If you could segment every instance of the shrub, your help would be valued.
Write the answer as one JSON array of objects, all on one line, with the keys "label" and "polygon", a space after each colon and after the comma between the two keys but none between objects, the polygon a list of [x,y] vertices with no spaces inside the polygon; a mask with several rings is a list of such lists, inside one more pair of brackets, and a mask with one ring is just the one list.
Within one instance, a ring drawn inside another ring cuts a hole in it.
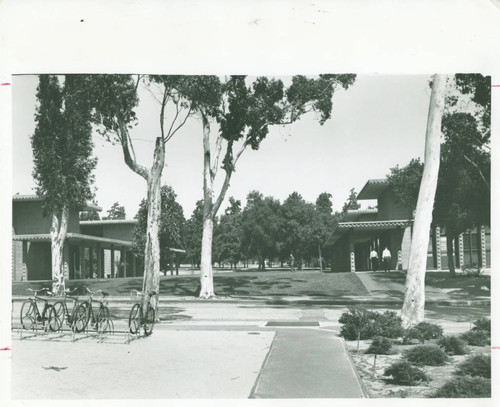
[{"label": "shrub", "polygon": [[437,339],[442,337],[443,331],[442,327],[439,325],[426,322],[421,322],[415,326],[407,329],[404,336],[403,342],[408,343],[414,339],[419,340],[422,344],[426,340],[433,339]]},{"label": "shrub", "polygon": [[340,316],[339,322],[343,324],[340,331],[341,336],[348,340],[353,340],[357,339],[358,331],[360,335],[360,339],[370,339],[376,336],[382,336],[392,338],[396,338],[402,336],[404,332],[401,319],[394,311],[387,311],[383,313],[379,313],[362,309],[350,308]]},{"label": "shrub", "polygon": [[469,350],[465,341],[456,336],[449,336],[441,338],[438,342],[438,345],[442,347],[448,354],[455,355],[461,355],[468,354]]},{"label": "shrub", "polygon": [[484,346],[490,344],[490,338],[485,332],[481,331],[473,331],[471,330],[460,335],[460,338],[464,340],[468,345],[473,346]]},{"label": "shrub", "polygon": [[408,361],[417,365],[435,366],[439,366],[445,364],[449,359],[448,355],[444,351],[443,349],[438,346],[434,345],[418,345],[406,351],[405,351],[403,355]]},{"label": "shrub", "polygon": [[388,339],[380,336],[374,338],[370,346],[366,352],[368,354],[379,354],[386,355],[391,354],[392,342]]},{"label": "shrub", "polygon": [[431,397],[438,398],[487,398],[491,397],[491,380],[482,377],[458,376],[451,379],[431,395]]},{"label": "shrub", "polygon": [[421,369],[412,365],[406,360],[402,360],[394,363],[387,368],[384,373],[384,376],[392,376],[394,383],[406,385],[413,386],[417,385],[423,381],[429,381],[430,379],[426,373]]},{"label": "shrub", "polygon": [[484,354],[478,354],[470,356],[465,360],[457,366],[457,368],[454,373],[459,376],[465,376],[467,375],[475,377],[491,378],[491,356]]},{"label": "shrub", "polygon": [[491,336],[491,320],[487,318],[480,318],[473,323],[474,327],[473,326],[472,331],[476,332],[478,331],[483,332],[489,336]]},{"label": "shrub", "polygon": [[377,335],[382,336],[388,338],[398,338],[403,336],[405,331],[402,325],[402,319],[398,316],[396,312],[392,311],[385,311],[383,314],[375,313],[375,319],[374,324]]}]

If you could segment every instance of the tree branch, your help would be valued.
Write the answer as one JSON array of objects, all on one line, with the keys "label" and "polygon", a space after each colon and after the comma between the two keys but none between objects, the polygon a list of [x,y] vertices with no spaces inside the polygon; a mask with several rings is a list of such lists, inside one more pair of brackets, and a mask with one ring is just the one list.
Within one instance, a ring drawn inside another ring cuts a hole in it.
[{"label": "tree branch", "polygon": [[167,137],[166,141],[170,140],[181,127],[183,127],[187,120],[190,116],[192,111],[192,107],[190,106],[189,110],[184,119],[179,125],[177,128],[175,128],[173,132],[168,136]]},{"label": "tree branch", "polygon": [[478,171],[482,179],[488,188],[489,190],[490,188],[490,186],[483,174],[482,172],[476,163],[475,163],[464,154],[463,153],[463,157],[475,167]]},{"label": "tree branch", "polygon": [[214,162],[211,171],[212,177],[215,178],[216,174],[217,174],[220,157],[222,146],[222,137],[219,133],[216,143],[216,149]]},{"label": "tree branch", "polygon": [[148,172],[146,168],[140,165],[138,165],[130,153],[129,146],[129,138],[128,131],[125,124],[121,123],[119,124],[120,132],[119,138],[121,142],[125,162],[130,169],[135,172],[142,177],[147,181],[149,176]]}]

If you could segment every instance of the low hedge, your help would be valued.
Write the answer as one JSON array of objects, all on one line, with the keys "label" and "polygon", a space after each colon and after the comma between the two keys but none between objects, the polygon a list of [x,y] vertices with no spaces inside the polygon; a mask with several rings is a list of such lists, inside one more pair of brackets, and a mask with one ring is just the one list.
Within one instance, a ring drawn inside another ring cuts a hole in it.
[{"label": "low hedge", "polygon": [[411,349],[407,350],[403,353],[403,357],[411,363],[422,366],[422,365],[429,366],[440,366],[444,364],[450,360],[448,356],[443,349],[436,345],[417,345]]},{"label": "low hedge", "polygon": [[412,364],[405,360],[401,360],[394,363],[387,368],[384,372],[384,376],[392,376],[393,382],[396,384],[400,384],[410,386],[414,386],[419,384],[424,381],[428,382],[430,378],[422,369],[412,365]]},{"label": "low hedge", "polygon": [[392,353],[392,343],[390,339],[382,337],[375,337],[372,342],[371,344],[365,353],[367,354],[371,354],[388,355]]},{"label": "low hedge", "polygon": [[466,342],[457,336],[447,336],[442,338],[438,341],[438,345],[443,348],[445,352],[451,355],[464,355],[470,352]]},{"label": "low hedge", "polygon": [[471,330],[460,335],[460,338],[465,341],[468,345],[473,346],[485,346],[490,344],[490,336],[483,331],[475,331]]},{"label": "low hedge", "polygon": [[429,396],[435,398],[491,398],[491,380],[482,377],[462,376],[456,376],[451,379]]},{"label": "low hedge", "polygon": [[364,340],[373,338],[377,336],[381,336],[389,338],[395,338],[402,337],[404,333],[401,318],[393,311],[386,311],[382,313],[351,307],[340,316],[339,321],[342,325],[340,335],[347,340],[356,340],[359,332],[359,339]]},{"label": "low hedge", "polygon": [[424,344],[426,340],[434,339],[438,339],[442,337],[443,332],[443,328],[439,325],[426,322],[422,322],[412,327],[408,328],[405,332],[403,340],[404,343],[410,343],[414,339],[419,341]]},{"label": "low hedge", "polygon": [[491,356],[484,354],[475,354],[470,356],[458,365],[454,373],[455,375],[460,376],[465,376],[467,375],[475,377],[491,378]]}]

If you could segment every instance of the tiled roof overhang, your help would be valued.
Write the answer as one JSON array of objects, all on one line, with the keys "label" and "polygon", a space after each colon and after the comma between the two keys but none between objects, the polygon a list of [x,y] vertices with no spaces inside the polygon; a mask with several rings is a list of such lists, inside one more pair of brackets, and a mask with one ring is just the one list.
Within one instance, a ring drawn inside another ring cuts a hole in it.
[{"label": "tiled roof overhang", "polygon": [[366,209],[348,210],[342,219],[347,220],[354,220],[361,215],[376,214],[378,213],[378,209],[374,208],[376,209]]},{"label": "tiled roof overhang", "polygon": [[385,179],[369,179],[357,196],[357,200],[372,199],[377,199],[381,193],[385,191],[385,189],[389,186],[389,182]]},{"label": "tiled roof overhang", "polygon": [[[17,194],[12,196],[12,200],[15,202],[24,201],[43,201],[45,197],[39,197],[41,196],[30,194],[32,195],[23,195]],[[84,211],[102,211],[102,208],[96,205],[87,203],[79,210]]]},{"label": "tiled roof overhang", "polygon": [[376,221],[354,222],[339,222],[338,227],[340,229],[364,229],[383,230],[392,229],[398,227],[405,227],[411,225],[412,221],[410,220],[387,220],[383,221]]},{"label": "tiled roof overhang", "polygon": [[102,225],[123,224],[138,224],[138,220],[136,219],[114,219],[112,220],[95,220],[79,221],[80,225],[90,226],[97,225]]},{"label": "tiled roof overhang", "polygon": [[[70,240],[75,241],[87,241],[105,244],[130,247],[134,244],[130,241],[126,241],[115,239],[106,238],[76,233],[67,233],[66,237]],[[27,235],[13,235],[13,240],[18,241],[50,241],[51,239],[50,234],[29,234]]]}]

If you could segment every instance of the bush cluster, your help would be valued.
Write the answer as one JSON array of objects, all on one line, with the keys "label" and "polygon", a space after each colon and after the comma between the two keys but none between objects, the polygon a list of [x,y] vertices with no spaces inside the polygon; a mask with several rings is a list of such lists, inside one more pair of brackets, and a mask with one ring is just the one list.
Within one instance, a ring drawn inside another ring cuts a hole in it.
[{"label": "bush cluster", "polygon": [[454,373],[455,375],[460,376],[465,376],[467,375],[475,377],[491,378],[491,356],[484,354],[476,354],[468,357],[468,358],[458,365]]},{"label": "bush cluster", "polygon": [[489,344],[490,344],[490,338],[488,334],[483,331],[478,331],[480,330],[475,331],[471,330],[460,335],[460,338],[465,341],[468,345],[473,346],[485,346]]},{"label": "bush cluster", "polygon": [[421,369],[412,365],[407,360],[401,360],[394,363],[387,368],[384,372],[384,376],[392,376],[394,383],[399,384],[410,386],[414,386],[419,384],[423,381],[429,381],[430,379],[428,375]]},{"label": "bush cluster", "polygon": [[443,331],[442,327],[439,325],[426,322],[421,322],[414,326],[407,329],[404,336],[403,343],[409,343],[414,339],[419,341],[423,343],[427,340],[434,339],[438,339],[442,337]]},{"label": "bush cluster", "polygon": [[443,348],[446,353],[453,355],[464,355],[470,352],[465,341],[461,339],[457,336],[448,336],[442,338],[438,341],[438,345]]},{"label": "bush cluster", "polygon": [[434,345],[418,345],[404,352],[403,357],[410,362],[416,365],[435,366],[439,366],[445,364],[449,359],[448,355],[444,351],[443,349],[438,346]]},{"label": "bush cluster", "polygon": [[370,354],[375,354],[386,355],[391,354],[392,347],[392,343],[390,339],[383,337],[379,336],[374,338],[370,346],[365,353]]},{"label": "bush cluster", "polygon": [[403,336],[404,332],[401,318],[393,311],[386,311],[383,313],[354,308],[349,308],[349,310],[343,313],[339,319],[339,321],[342,325],[340,335],[348,340],[356,340],[358,337],[358,331],[361,340],[373,338],[377,336],[381,336],[389,338],[397,338]]},{"label": "bush cluster", "polygon": [[487,318],[480,318],[473,323],[474,327],[473,326],[472,331],[476,332],[478,331],[483,332],[489,336],[491,336],[491,320]]},{"label": "bush cluster", "polygon": [[482,377],[462,376],[457,376],[448,381],[430,396],[436,398],[487,398],[491,397],[491,380]]}]

